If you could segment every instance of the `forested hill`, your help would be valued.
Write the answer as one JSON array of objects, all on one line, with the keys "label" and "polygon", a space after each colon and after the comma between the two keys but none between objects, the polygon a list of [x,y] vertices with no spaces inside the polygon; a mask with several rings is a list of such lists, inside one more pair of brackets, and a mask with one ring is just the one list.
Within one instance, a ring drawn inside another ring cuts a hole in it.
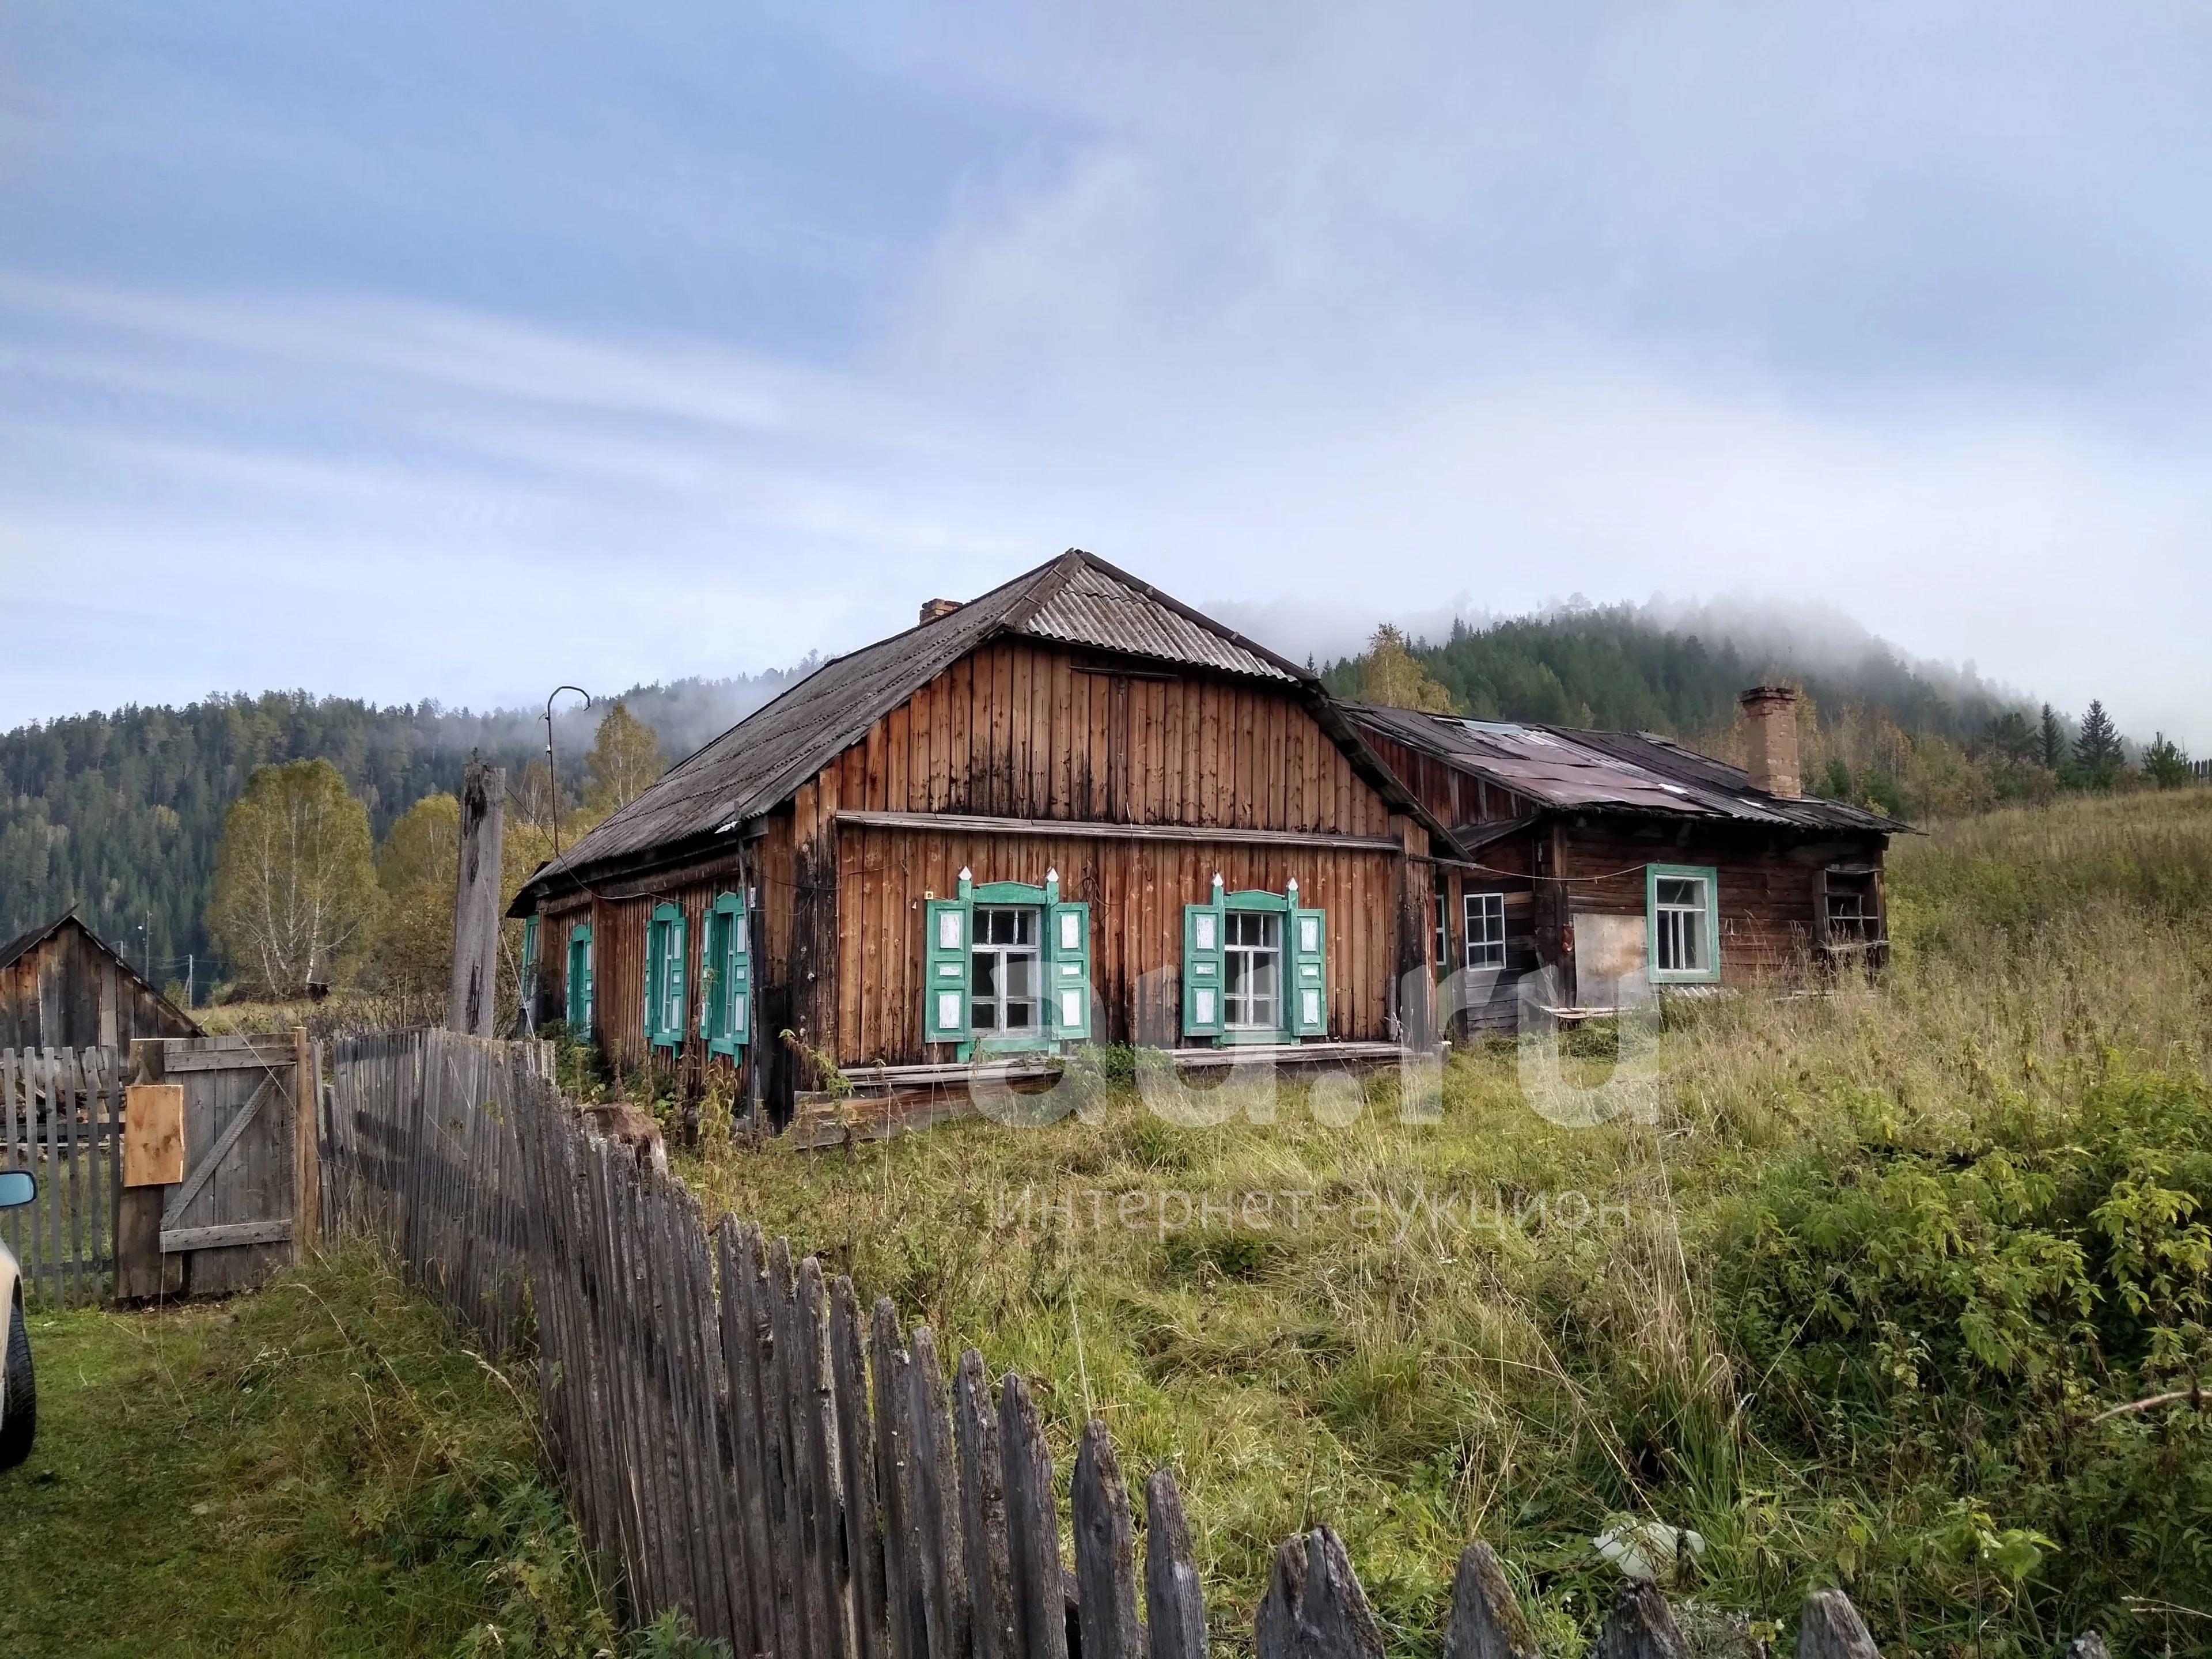
[{"label": "forested hill", "polygon": [[[1808,641],[1779,626],[1763,629],[1756,644],[1713,626],[1720,619],[1699,616],[1668,627],[1644,610],[1623,606],[1575,610],[1475,625],[1458,622],[1443,642],[1413,641],[1410,653],[1449,695],[1455,712],[1476,719],[1521,720],[1599,729],[1657,732],[1688,741],[1728,732],[1741,691],[1774,675],[1801,685],[1827,719],[1853,707],[1875,712],[1908,732],[1937,736],[1960,744],[1975,739],[2019,700],[1972,677],[1911,664],[1872,635]],[[1362,695],[1368,659],[1363,656],[1328,664],[1322,678],[1340,696]]]},{"label": "forested hill", "polygon": [[[71,717],[0,733],[0,944],[76,905],[82,920],[161,985],[184,979],[186,954],[198,957],[197,987],[210,983],[205,918],[223,814],[257,766],[315,757],[330,759],[367,805],[377,836],[425,793],[453,790],[472,749],[519,774],[544,756],[543,721],[517,710],[483,714],[443,710],[434,702],[380,708],[353,699],[277,692]],[[659,733],[664,754],[673,761],[718,734],[811,666],[811,661],[788,672],[632,689],[622,700]],[[563,782],[570,787],[599,714],[565,708],[556,720]]]}]

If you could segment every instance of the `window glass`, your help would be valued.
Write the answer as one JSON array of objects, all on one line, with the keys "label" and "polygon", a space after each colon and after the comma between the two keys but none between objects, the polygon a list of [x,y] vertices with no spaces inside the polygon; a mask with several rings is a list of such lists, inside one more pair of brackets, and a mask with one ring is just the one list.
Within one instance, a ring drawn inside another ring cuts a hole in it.
[{"label": "window glass", "polygon": [[1277,1030],[1283,1026],[1281,1006],[1281,916],[1275,912],[1231,911],[1225,918],[1224,998],[1225,1024],[1231,1030]]},{"label": "window glass", "polygon": [[1502,893],[1470,893],[1464,894],[1464,964],[1469,968],[1503,968],[1505,964],[1504,899]]},{"label": "window glass", "polygon": [[1707,936],[1707,881],[1702,877],[1660,876],[1654,882],[1655,929],[1659,970],[1672,972],[1704,972],[1711,968],[1711,941]]},{"label": "window glass", "polygon": [[1042,1014],[1038,1000],[1041,975],[1038,936],[1040,913],[1035,906],[977,906],[974,913],[974,942],[971,951],[971,1020],[976,1033],[1033,1034],[1042,1028]]}]

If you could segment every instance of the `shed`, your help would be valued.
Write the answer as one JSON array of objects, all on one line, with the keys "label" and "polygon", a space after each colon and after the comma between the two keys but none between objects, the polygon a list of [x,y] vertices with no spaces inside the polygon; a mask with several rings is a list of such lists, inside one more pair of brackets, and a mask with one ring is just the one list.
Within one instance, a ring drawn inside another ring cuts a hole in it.
[{"label": "shed", "polygon": [[197,1036],[204,1034],[199,1025],[143,978],[125,958],[100,939],[70,911],[0,947],[0,1048],[119,1047],[136,1038]]}]

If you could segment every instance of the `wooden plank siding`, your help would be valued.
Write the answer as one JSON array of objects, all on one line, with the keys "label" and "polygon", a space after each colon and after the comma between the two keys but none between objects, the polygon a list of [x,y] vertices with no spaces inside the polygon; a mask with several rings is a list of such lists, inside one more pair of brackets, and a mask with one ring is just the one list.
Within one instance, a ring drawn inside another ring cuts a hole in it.
[{"label": "wooden plank siding", "polygon": [[[963,659],[878,721],[816,780],[824,792],[835,779],[835,810],[948,812],[1030,819],[1265,828],[1382,836],[1391,833],[1388,806],[1291,693],[1220,679],[1076,660],[1073,653],[1022,641],[998,641]],[[808,804],[793,799],[799,843],[808,841]]]},{"label": "wooden plank siding", "polygon": [[1449,827],[1496,821],[1523,815],[1536,810],[1535,801],[1452,765],[1449,762],[1403,744],[1370,726],[1361,732],[1371,748],[1412,794]]},{"label": "wooden plank siding", "polygon": [[1801,966],[1811,957],[1821,871],[1831,863],[1856,860],[1879,861],[1884,840],[1876,836],[1794,839],[1750,824],[1639,824],[1594,819],[1561,826],[1562,873],[1570,878],[1572,908],[1579,912],[1643,916],[1647,906],[1645,866],[1653,863],[1710,866],[1717,872],[1721,983],[1740,987]]},{"label": "wooden plank siding", "polygon": [[921,1024],[925,898],[951,894],[964,866],[976,882],[1017,881],[1036,885],[1056,869],[1062,896],[1091,905],[1093,990],[1103,1010],[1098,1040],[1171,1046],[1179,1042],[1183,905],[1206,901],[1217,871],[1228,888],[1279,890],[1297,879],[1302,903],[1328,911],[1330,1036],[1358,1040],[1384,1040],[1397,943],[1393,907],[1401,861],[1387,852],[991,833],[963,833],[847,825],[838,836],[840,906],[859,921],[837,932],[839,999],[836,1016],[840,1064],[911,1064],[925,1058]]},{"label": "wooden plank siding", "polygon": [[197,1036],[198,1026],[153,989],[71,916],[0,969],[0,1049],[120,1048],[138,1038]]},{"label": "wooden plank siding", "polygon": [[[1176,674],[1030,641],[1000,639],[960,659],[883,716],[766,818],[742,856],[761,893],[761,937],[755,941],[756,1052],[767,1042],[797,1087],[816,1086],[816,1068],[775,1042],[787,1028],[805,1049],[831,1053],[840,1064],[927,1059],[921,1036],[922,896],[952,893],[963,865],[977,880],[1038,881],[1056,867],[1064,895],[1092,903],[1094,969],[1106,1011],[1101,1041],[1176,1041],[1182,904],[1204,900],[1217,870],[1231,889],[1299,882],[1304,902],[1330,911],[1331,1036],[1384,1039],[1408,881],[1425,915],[1430,876],[1400,854],[1407,829],[1287,685],[1277,690],[1196,670]],[[695,987],[705,908],[738,878],[685,868],[548,906],[540,937],[540,1007],[554,1018],[564,1009],[567,934],[579,918],[592,921],[598,1040],[619,1066],[696,1064],[703,1044],[689,1034],[682,1054],[648,1049],[643,1030],[645,927],[653,904],[671,898],[684,907]],[[841,824],[854,812],[951,815],[972,818],[1358,838],[1370,847],[1304,847],[1199,839],[1166,842],[1036,832]],[[1170,970],[1146,991],[1144,975]]]}]

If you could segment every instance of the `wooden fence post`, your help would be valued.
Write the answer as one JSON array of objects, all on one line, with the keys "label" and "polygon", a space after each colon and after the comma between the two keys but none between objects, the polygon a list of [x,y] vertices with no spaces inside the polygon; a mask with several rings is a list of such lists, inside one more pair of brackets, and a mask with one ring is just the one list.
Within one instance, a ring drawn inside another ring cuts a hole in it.
[{"label": "wooden fence post", "polygon": [[1207,1647],[1203,1600],[1178,1491],[1170,1469],[1162,1467],[1146,1481],[1146,1583],[1149,1659],[1205,1659]]},{"label": "wooden fence post", "polygon": [[1814,1591],[1807,1597],[1801,1613],[1796,1650],[1798,1659],[1877,1659],[1877,1649],[1862,1617],[1842,1589],[1829,1589]]},{"label": "wooden fence post", "polygon": [[1255,1626],[1258,1659],[1382,1659],[1384,1646],[1364,1594],[1340,1540],[1329,1527],[1321,1526],[1302,1538],[1295,1535],[1278,1548],[1267,1589],[1259,1607]]},{"label": "wooden fence post", "polygon": [[1145,1650],[1136,1615],[1133,1541],[1127,1492],[1103,1421],[1092,1417],[1083,1430],[1070,1490],[1082,1659],[1143,1659]]},{"label": "wooden fence post", "polygon": [[1067,1659],[1065,1600],[1050,1457],[1026,1383],[1018,1373],[1009,1371],[1000,1381],[1000,1433],[1006,1510],[1009,1564],[1018,1643],[1022,1659]]},{"label": "wooden fence post", "polygon": [[1536,1648],[1516,1596],[1496,1556],[1488,1546],[1476,1541],[1464,1549],[1458,1563],[1450,1613],[1444,1642],[1444,1659],[1536,1659]]},{"label": "wooden fence post", "polygon": [[1630,1579],[1619,1589],[1595,1650],[1595,1659],[1678,1659],[1684,1650],[1680,1633],[1666,1600],[1654,1584],[1644,1580]]},{"label": "wooden fence post", "polygon": [[505,780],[503,769],[472,758],[465,765],[460,798],[459,841],[454,926],[454,948],[447,1024],[454,1030],[486,1039],[494,1036],[497,1006],[500,875],[501,862]]},{"label": "wooden fence post", "polygon": [[1002,1460],[988,1373],[980,1352],[972,1347],[963,1352],[956,1368],[953,1415],[957,1450],[960,1511],[971,1604],[975,1659],[1020,1659],[1012,1592]]}]

